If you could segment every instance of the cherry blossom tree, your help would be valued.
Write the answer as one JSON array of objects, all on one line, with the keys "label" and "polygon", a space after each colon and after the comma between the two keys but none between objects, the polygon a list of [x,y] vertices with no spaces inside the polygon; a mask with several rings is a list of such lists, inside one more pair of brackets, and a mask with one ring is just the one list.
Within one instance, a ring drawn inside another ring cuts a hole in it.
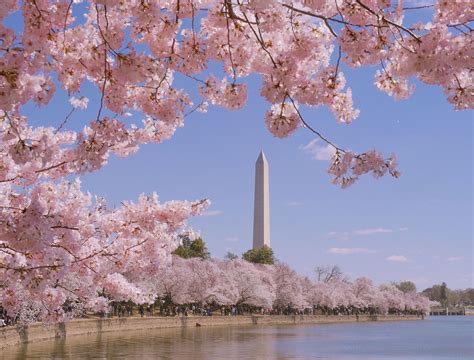
[{"label": "cherry blossom tree", "polygon": [[302,287],[302,293],[306,307],[307,308],[311,310],[312,314],[316,305],[315,298],[315,293],[314,289],[315,285],[312,280],[308,277],[302,277],[300,282]]},{"label": "cherry blossom tree", "polygon": [[381,294],[384,300],[381,303],[382,307],[385,312],[392,310],[400,309],[404,309],[405,307],[404,297],[404,293],[398,289],[395,285],[391,284],[382,284],[379,288]]},{"label": "cherry blossom tree", "polygon": [[156,276],[150,278],[149,281],[154,289],[156,294],[162,299],[167,298],[174,304],[180,304],[191,303],[195,300],[189,296],[189,290],[190,284],[193,279],[193,275],[189,266],[187,266],[187,261],[179,256],[175,256],[172,262],[172,266],[162,267]]},{"label": "cherry blossom tree", "polygon": [[[171,253],[177,246],[176,235],[183,230],[187,218],[198,214],[209,203],[205,200],[160,203],[156,195],[140,197],[136,203],[126,202],[116,208],[108,208],[104,200],[80,191],[80,181],[71,178],[103,168],[111,154],[125,157],[137,151],[142,144],[158,143],[170,138],[192,111],[204,111],[209,104],[233,110],[241,108],[247,99],[246,77],[254,73],[262,79],[261,95],[269,104],[264,121],[270,132],[279,138],[288,136],[299,128],[308,129],[334,148],[335,154],[329,170],[335,184],[347,187],[363,174],[398,176],[395,155],[386,158],[374,150],[358,153],[345,150],[328,139],[302,115],[302,109],[320,106],[329,107],[338,122],[349,125],[360,114],[353,104],[351,91],[341,70],[343,63],[350,67],[374,66],[376,87],[398,100],[406,98],[414,91],[410,78],[442,88],[448,101],[458,110],[472,108],[474,93],[470,65],[473,10],[469,0],[438,1],[431,8],[432,18],[430,22],[410,24],[405,21],[406,12],[420,11],[418,7],[403,6],[403,1],[375,0],[320,0],[308,1],[270,0],[178,0],[160,1],[128,0],[3,0],[0,5],[0,291],[3,306],[10,314],[27,313],[24,299],[28,298],[37,319],[61,320],[69,315],[62,305],[66,302],[85,304],[85,309],[106,310],[109,299],[116,298],[146,303],[156,295],[145,281],[171,262]],[[31,103],[46,107],[55,95],[68,93],[71,110],[52,127],[24,115],[24,106]],[[98,104],[96,117],[83,120],[83,131],[69,130],[69,120],[90,104],[82,89],[88,84],[95,88]],[[185,90],[176,86],[175,78],[185,78],[192,84]],[[127,118],[131,112],[142,115],[140,124]],[[22,24],[8,25],[15,16],[21,18]],[[218,289],[217,283],[209,277],[210,289]],[[214,70],[216,61],[223,70]]]},{"label": "cherry blossom tree", "polygon": [[321,308],[325,310],[333,310],[339,308],[347,308],[351,306],[356,306],[356,300],[350,283],[339,279],[335,279],[329,282],[318,281],[313,285],[312,300],[313,306]]},{"label": "cherry blossom tree", "polygon": [[365,277],[363,277],[355,280],[352,286],[352,290],[357,303],[353,304],[358,308],[376,308],[379,303],[380,298],[378,289],[373,285],[372,280]]},{"label": "cherry blossom tree", "polygon": [[422,295],[415,292],[410,292],[405,294],[404,298],[405,302],[405,309],[408,310],[426,313],[428,313],[431,306],[436,306],[435,302],[431,302],[427,297],[423,296]]},{"label": "cherry blossom tree", "polygon": [[222,305],[230,305],[235,303],[238,296],[237,288],[231,281],[228,273],[221,270],[216,261],[211,260],[205,261],[198,258],[192,258],[187,260],[184,264],[190,267],[190,271],[193,275],[190,282],[188,289],[190,296],[196,303],[205,304],[216,303]]},{"label": "cherry blossom tree", "polygon": [[332,304],[331,308],[336,309],[334,308],[344,309],[352,307],[358,307],[357,298],[353,291],[351,291],[353,288],[351,283],[340,280],[336,280],[330,282],[330,288],[331,290],[328,296]]},{"label": "cherry blossom tree", "polygon": [[271,309],[275,300],[274,283],[271,274],[269,266],[254,264],[244,260],[238,259],[223,261],[220,265],[223,271],[229,275],[230,283],[226,284],[229,287],[235,286],[238,293],[236,300],[233,304],[237,305],[244,304],[252,306],[261,307],[265,309]]},{"label": "cherry blossom tree", "polygon": [[303,294],[303,287],[302,285],[303,279],[292,269],[288,265],[279,263],[280,264],[274,265],[273,274],[275,286],[275,299],[274,306],[278,308],[290,307],[298,309],[303,309],[308,307],[308,305]]}]

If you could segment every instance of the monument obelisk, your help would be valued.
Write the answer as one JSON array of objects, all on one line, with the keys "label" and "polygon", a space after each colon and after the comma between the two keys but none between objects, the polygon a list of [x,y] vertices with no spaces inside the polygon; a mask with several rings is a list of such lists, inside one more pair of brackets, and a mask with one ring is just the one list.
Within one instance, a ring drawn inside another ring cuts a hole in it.
[{"label": "monument obelisk", "polygon": [[255,249],[263,247],[265,245],[270,247],[270,234],[269,201],[269,168],[267,160],[262,150],[257,160],[255,167],[255,183],[254,206],[253,240],[253,248]]}]

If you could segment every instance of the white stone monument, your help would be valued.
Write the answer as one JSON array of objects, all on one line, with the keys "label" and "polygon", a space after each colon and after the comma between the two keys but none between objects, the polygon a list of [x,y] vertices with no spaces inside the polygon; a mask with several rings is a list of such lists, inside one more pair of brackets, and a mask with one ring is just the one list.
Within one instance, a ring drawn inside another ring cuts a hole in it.
[{"label": "white stone monument", "polygon": [[262,150],[257,160],[255,167],[255,184],[254,207],[253,239],[253,247],[254,249],[263,247],[265,245],[270,247],[270,234],[269,201],[269,171],[268,162]]}]

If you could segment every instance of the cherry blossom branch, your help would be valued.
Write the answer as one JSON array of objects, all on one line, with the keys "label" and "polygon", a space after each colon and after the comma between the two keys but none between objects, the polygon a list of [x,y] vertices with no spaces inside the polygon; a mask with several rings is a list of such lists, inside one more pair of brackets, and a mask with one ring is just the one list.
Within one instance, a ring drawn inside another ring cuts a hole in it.
[{"label": "cherry blossom branch", "polygon": [[107,68],[108,64],[107,59],[107,52],[106,48],[108,45],[115,54],[115,50],[110,46],[103,33],[101,28],[100,23],[99,9],[97,4],[95,5],[97,17],[97,23],[99,30],[101,36],[105,44],[103,58],[104,56],[104,78],[102,86],[101,93],[100,104],[96,120],[100,122],[100,117],[103,107],[104,100],[107,80]]},{"label": "cherry blossom branch", "polygon": [[398,24],[388,19],[384,16],[382,16],[373,11],[371,8],[366,5],[360,0],[356,0],[356,4],[357,3],[368,12],[375,16],[379,19],[407,33],[412,37],[419,43],[421,43],[421,39],[409,29]]},{"label": "cherry blossom branch", "polygon": [[[231,19],[235,20],[233,21],[237,20],[241,21],[245,23],[251,23],[247,20],[249,19],[244,19],[236,15],[233,8],[232,0],[224,0],[224,4],[227,10],[227,12]],[[256,24],[256,22],[251,22],[252,24]]]},{"label": "cherry blossom branch", "polygon": [[[471,22],[466,22],[464,23],[456,24],[452,24],[446,25],[450,28],[453,28],[457,30],[465,35],[469,35],[473,30],[469,25],[466,25]],[[468,32],[460,27],[463,26],[467,29]]]},{"label": "cherry blossom branch", "polygon": [[[248,25],[261,47],[264,51],[269,57],[274,67],[276,68],[278,67],[272,55],[267,48],[264,41],[263,36],[260,39],[259,35],[253,27],[245,12],[242,12],[243,15]],[[258,25],[258,21],[257,20],[256,25],[261,36],[261,33]]]},{"label": "cherry blossom branch", "polygon": [[428,8],[432,8],[435,6],[433,5],[422,5],[420,6],[404,7],[401,9],[406,10],[415,10]]},{"label": "cherry blossom branch", "polygon": [[195,10],[194,3],[192,0],[191,3],[192,14],[191,21],[191,27],[193,42],[193,47],[195,47],[197,46],[196,39],[195,20]]},{"label": "cherry blossom branch", "polygon": [[291,95],[287,94],[287,95],[291,102],[293,107],[298,115],[299,118],[306,128],[318,136],[318,137],[329,145],[333,147],[334,149],[343,153],[347,152],[346,151],[340,148],[316,130],[306,122],[295,103]]},{"label": "cherry blossom branch", "polygon": [[229,57],[231,64],[233,75],[233,82],[235,85],[236,79],[236,71],[234,61],[233,59],[230,41],[230,34],[229,21],[229,17],[226,17],[227,38],[227,42],[229,54]]},{"label": "cherry blossom branch", "polygon": [[67,8],[64,22],[63,31],[63,49],[65,49],[66,37],[66,31],[68,16],[71,8],[74,1],[75,0],[70,0]]},{"label": "cherry blossom branch", "polygon": [[21,251],[13,248],[5,243],[1,242],[3,243],[0,243],[0,249],[7,249],[14,252],[24,255],[26,255],[26,252]]},{"label": "cherry blossom branch", "polygon": [[7,269],[5,270],[10,270],[24,273],[26,272],[30,272],[35,270],[48,269],[52,270],[54,271],[65,265],[55,265],[57,264],[51,265],[41,265],[30,267],[23,266],[17,267],[11,267],[6,265],[2,263],[0,263],[0,268]]},{"label": "cherry blossom branch", "polygon": [[69,289],[63,285],[59,284],[61,283],[56,283],[56,287],[58,287],[63,289],[72,294],[78,298],[78,300],[85,300],[84,298],[78,295],[78,290],[74,291],[74,290]]},{"label": "cherry blossom branch", "polygon": [[46,19],[43,15],[43,12],[39,7],[36,1],[37,0],[32,0],[33,4],[37,11],[40,17],[46,21]]},{"label": "cherry blossom branch", "polygon": [[204,105],[204,103],[206,102],[202,101],[200,103],[195,106],[189,111],[182,116],[185,118],[191,115],[192,114]]},{"label": "cherry blossom branch", "polygon": [[67,115],[63,121],[60,125],[55,131],[54,133],[57,134],[65,125],[69,119],[72,114],[73,114],[76,109],[76,108],[73,107]]},{"label": "cherry blossom branch", "polygon": [[[96,16],[97,26],[99,30],[100,35],[105,44],[115,56],[120,56],[120,55],[110,44],[108,40],[107,40],[100,24],[100,14],[99,7],[96,3],[95,7],[96,11]],[[108,31],[108,27],[109,27],[108,23],[107,12],[107,6],[105,5],[103,6],[104,12],[104,17],[106,21],[106,31]]]},{"label": "cherry blossom branch", "polygon": [[339,67],[340,66],[341,54],[341,47],[339,44],[338,49],[338,55],[335,70],[334,78],[334,82],[335,84],[337,79]]},{"label": "cherry blossom branch", "polygon": [[138,243],[129,247],[124,250],[124,252],[125,254],[131,250],[142,245],[148,241],[149,239],[147,238],[143,240],[138,242]]},{"label": "cherry blossom branch", "polygon": [[60,167],[68,163],[67,161],[63,161],[57,164],[53,165],[52,165],[48,167],[37,170],[36,169],[36,173],[41,173],[46,172],[53,169]]},{"label": "cherry blossom branch", "polygon": [[50,229],[59,229],[72,230],[79,231],[79,228],[77,227],[73,227],[62,225],[55,225],[50,227],[52,228]]},{"label": "cherry blossom branch", "polygon": [[329,20],[336,22],[336,23],[347,24],[346,22],[337,19],[331,18],[321,15],[315,14],[311,12],[302,9],[298,9],[290,5],[286,4],[280,4],[284,7],[296,12],[323,20],[323,21],[325,25],[334,37],[337,37],[337,34],[331,26],[329,22]]}]

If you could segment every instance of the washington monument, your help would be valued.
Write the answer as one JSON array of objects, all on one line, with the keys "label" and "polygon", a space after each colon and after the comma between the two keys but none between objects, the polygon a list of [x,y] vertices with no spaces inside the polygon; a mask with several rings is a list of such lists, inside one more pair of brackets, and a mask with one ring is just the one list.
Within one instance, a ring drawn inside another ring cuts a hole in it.
[{"label": "washington monument", "polygon": [[255,183],[254,206],[253,240],[253,248],[255,249],[263,247],[265,245],[271,247],[270,240],[269,196],[269,171],[268,162],[262,150],[257,160],[255,167]]}]

